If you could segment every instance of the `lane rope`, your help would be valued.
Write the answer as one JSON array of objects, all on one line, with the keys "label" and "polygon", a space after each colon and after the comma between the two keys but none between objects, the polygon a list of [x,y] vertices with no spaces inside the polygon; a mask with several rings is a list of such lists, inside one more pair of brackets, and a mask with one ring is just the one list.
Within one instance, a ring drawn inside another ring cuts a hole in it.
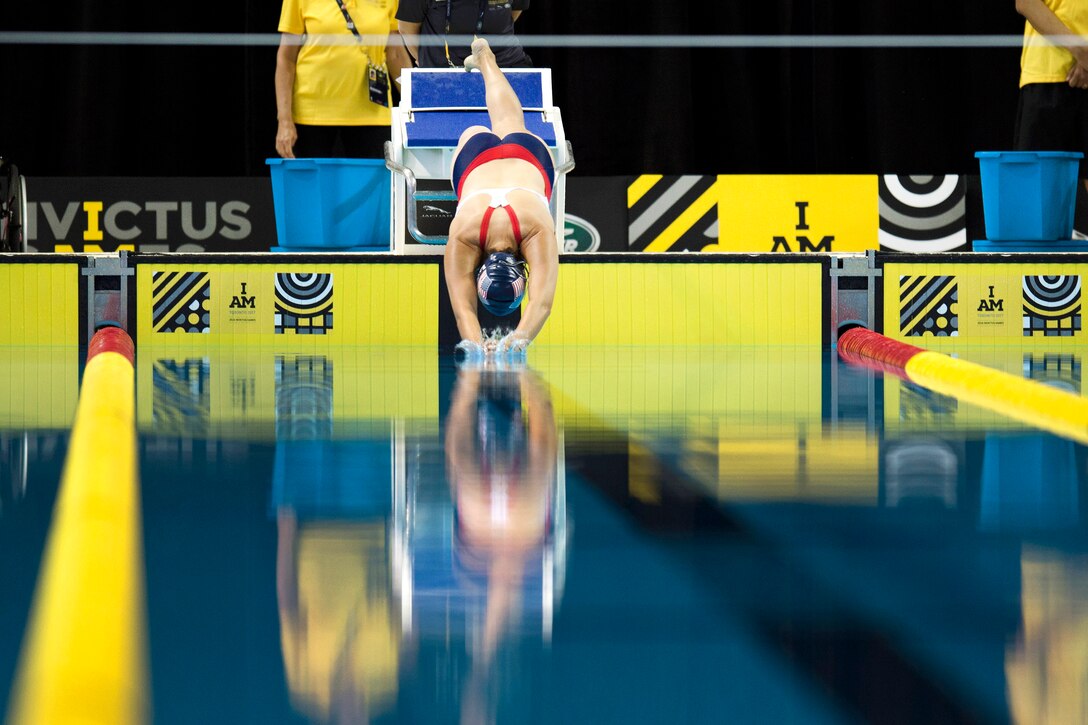
[{"label": "lane rope", "polygon": [[838,340],[839,355],[846,361],[897,375],[932,391],[967,402],[1052,433],[1088,444],[1088,399],[1044,384],[943,354],[929,351],[898,341],[864,328],[854,328],[842,334]]},{"label": "lane rope", "polygon": [[136,449],[134,347],[131,339],[121,328],[109,327],[97,332],[90,343],[75,419],[12,694],[8,722],[14,725],[49,723],[111,723],[126,725],[149,721],[144,571]]}]

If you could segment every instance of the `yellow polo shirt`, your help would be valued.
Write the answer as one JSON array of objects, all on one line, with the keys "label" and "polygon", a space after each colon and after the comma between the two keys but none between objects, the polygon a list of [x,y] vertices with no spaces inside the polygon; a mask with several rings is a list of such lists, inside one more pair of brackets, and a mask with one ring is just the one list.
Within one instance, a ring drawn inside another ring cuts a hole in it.
[{"label": "yellow polo shirt", "polygon": [[[1024,43],[1021,61],[1020,87],[1033,83],[1048,83],[1065,82],[1068,71],[1072,68],[1074,61],[1070,52],[1045,40],[1030,23],[1025,21]],[[1044,0],[1045,3],[1072,32],[1079,34],[1088,33],[1088,0]]]},{"label": "yellow polo shirt", "polygon": [[[390,109],[369,101],[368,67],[370,63],[380,66],[385,64],[385,45],[365,46],[355,40],[335,0],[283,0],[278,32],[306,36],[298,56],[293,94],[293,114],[295,123],[310,125],[390,125]],[[360,35],[384,37],[397,28],[396,18],[397,0],[343,0]],[[339,45],[319,45],[312,41],[312,36],[333,35],[345,36],[353,42]]]}]

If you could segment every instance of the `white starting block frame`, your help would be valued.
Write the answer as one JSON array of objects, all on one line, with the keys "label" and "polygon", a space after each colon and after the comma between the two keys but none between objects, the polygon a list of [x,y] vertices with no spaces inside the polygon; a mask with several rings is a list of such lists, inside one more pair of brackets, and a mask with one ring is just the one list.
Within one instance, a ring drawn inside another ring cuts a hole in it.
[{"label": "white starting block frame", "polygon": [[[392,197],[393,253],[411,255],[441,255],[448,240],[446,234],[427,234],[420,230],[417,202],[442,202],[448,209],[457,199],[450,183],[453,158],[461,133],[471,125],[491,126],[486,108],[483,76],[477,71],[469,72],[462,69],[406,69],[401,74],[401,103],[392,109],[391,140],[385,144],[386,167],[394,172]],[[565,214],[565,177],[574,167],[573,150],[565,135],[559,108],[552,103],[551,69],[504,69],[504,73],[522,103],[527,129],[545,140],[553,154],[556,174],[550,206],[561,253]],[[421,181],[431,182],[428,189],[419,189]],[[443,181],[442,189],[433,189]]]}]

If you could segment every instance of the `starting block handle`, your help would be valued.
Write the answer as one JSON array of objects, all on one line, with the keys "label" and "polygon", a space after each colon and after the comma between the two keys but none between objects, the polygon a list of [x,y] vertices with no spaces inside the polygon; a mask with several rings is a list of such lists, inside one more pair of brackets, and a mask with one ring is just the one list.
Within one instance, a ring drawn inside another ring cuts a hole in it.
[{"label": "starting block handle", "polygon": [[564,162],[555,169],[557,177],[567,174],[575,168],[575,163],[572,144],[568,139],[565,143],[566,154]]},{"label": "starting block handle", "polygon": [[[567,174],[575,168],[575,164],[572,144],[569,140],[565,142],[565,156],[564,160],[555,170],[556,185]],[[560,217],[558,206],[559,194],[553,193],[549,206],[553,219],[557,224],[556,233],[557,237],[561,239],[564,231],[558,228]]]},{"label": "starting block handle", "polygon": [[[392,160],[392,144],[390,140],[384,143],[385,164],[388,169],[403,176],[406,182],[407,214],[407,224],[409,233],[419,242],[426,244],[445,245],[449,239],[445,236],[437,235],[426,235],[421,232],[418,225],[417,212],[415,201],[417,184],[414,172],[402,164]],[[442,198],[451,198],[456,199],[455,195],[448,193],[443,197],[441,192],[437,192],[433,195],[427,195],[437,201]]]}]

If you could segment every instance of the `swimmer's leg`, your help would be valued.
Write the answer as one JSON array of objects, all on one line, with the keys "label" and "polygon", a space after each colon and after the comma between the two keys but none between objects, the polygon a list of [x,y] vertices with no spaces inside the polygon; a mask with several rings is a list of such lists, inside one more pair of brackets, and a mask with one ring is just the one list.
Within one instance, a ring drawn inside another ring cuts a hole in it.
[{"label": "swimmer's leg", "polygon": [[493,131],[498,137],[503,137],[510,133],[526,131],[523,112],[520,101],[499,67],[487,41],[478,37],[472,44],[472,55],[465,62],[466,68],[478,68],[484,77],[485,87],[485,99]]}]

